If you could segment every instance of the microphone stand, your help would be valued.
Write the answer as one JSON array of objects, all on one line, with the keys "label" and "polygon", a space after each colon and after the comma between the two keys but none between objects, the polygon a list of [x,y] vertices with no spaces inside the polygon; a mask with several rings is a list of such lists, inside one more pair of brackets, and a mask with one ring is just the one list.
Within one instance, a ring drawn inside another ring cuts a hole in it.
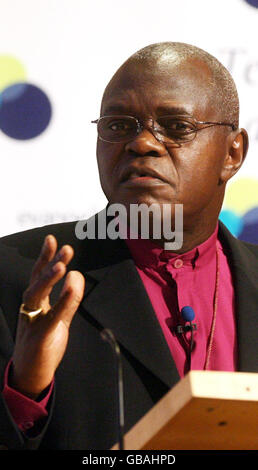
[{"label": "microphone stand", "polygon": [[192,323],[193,322],[190,322],[190,326],[187,328],[191,331],[190,344],[188,352],[188,356],[189,372],[191,369],[191,355],[193,348],[194,343],[193,334],[194,327]]},{"label": "microphone stand", "polygon": [[108,342],[111,346],[115,356],[116,370],[117,394],[117,416],[118,434],[118,438],[119,450],[124,450],[124,408],[123,385],[123,375],[122,362],[121,357],[120,348],[114,336],[113,332],[109,329],[103,329],[100,334],[103,340]]}]

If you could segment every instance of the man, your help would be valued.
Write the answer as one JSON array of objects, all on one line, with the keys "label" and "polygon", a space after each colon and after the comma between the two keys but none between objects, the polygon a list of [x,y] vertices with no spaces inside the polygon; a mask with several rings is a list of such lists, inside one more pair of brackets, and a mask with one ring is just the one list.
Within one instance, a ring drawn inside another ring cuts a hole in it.
[{"label": "man", "polygon": [[[101,118],[97,120],[98,136],[97,154],[101,185],[110,205],[120,203],[129,211],[132,204],[154,204],[161,208],[166,204],[183,204],[184,218],[183,246],[175,253],[163,249],[166,241],[162,235],[159,240],[128,239],[80,240],[75,235],[76,223],[60,224],[2,238],[2,243],[9,251],[6,262],[2,262],[0,298],[3,328],[3,349],[1,363],[3,393],[0,408],[0,442],[8,448],[53,449],[108,449],[117,441],[116,416],[116,384],[113,353],[109,345],[102,340],[100,332],[105,328],[111,329],[120,345],[124,372],[125,431],[129,430],[191,367],[195,369],[257,371],[257,247],[236,240],[218,221],[226,184],[242,165],[247,152],[248,140],[246,131],[238,127],[238,98],[234,83],[230,75],[216,59],[196,47],[179,43],[163,43],[149,46],[130,57],[115,74],[105,90],[101,106]],[[182,318],[183,306],[190,306],[195,310],[197,328],[192,346]],[[18,328],[15,322],[20,307]],[[44,246],[35,265],[44,238]],[[183,327],[183,333],[179,332],[178,325]]]}]

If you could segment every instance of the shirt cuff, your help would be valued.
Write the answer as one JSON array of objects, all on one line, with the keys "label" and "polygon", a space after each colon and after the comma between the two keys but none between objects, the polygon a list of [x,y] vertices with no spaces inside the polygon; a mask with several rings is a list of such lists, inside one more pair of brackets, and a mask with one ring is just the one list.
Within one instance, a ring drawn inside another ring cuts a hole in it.
[{"label": "shirt cuff", "polygon": [[15,422],[21,431],[25,432],[32,428],[36,422],[43,418],[48,416],[47,407],[48,402],[50,398],[53,389],[54,379],[48,388],[46,393],[43,399],[39,401],[35,401],[24,395],[12,388],[8,384],[8,376],[12,360],[10,360],[6,368],[4,376],[4,381],[3,396],[10,412]]}]

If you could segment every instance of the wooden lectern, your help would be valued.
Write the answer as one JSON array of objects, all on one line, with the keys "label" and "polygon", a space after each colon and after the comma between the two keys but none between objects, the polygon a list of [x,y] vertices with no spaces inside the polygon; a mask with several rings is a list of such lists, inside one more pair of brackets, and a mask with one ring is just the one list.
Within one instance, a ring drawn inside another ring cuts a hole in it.
[{"label": "wooden lectern", "polygon": [[[199,371],[191,371],[156,404],[124,437],[124,450],[242,450],[258,450],[258,373],[235,372]],[[116,444],[111,450],[119,449]]]}]

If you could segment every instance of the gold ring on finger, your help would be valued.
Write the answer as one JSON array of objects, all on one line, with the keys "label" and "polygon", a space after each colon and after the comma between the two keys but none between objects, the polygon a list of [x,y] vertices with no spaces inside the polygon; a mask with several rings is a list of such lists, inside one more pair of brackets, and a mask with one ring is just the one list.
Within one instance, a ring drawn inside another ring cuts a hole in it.
[{"label": "gold ring on finger", "polygon": [[43,309],[41,308],[38,309],[33,311],[27,308],[24,303],[22,303],[19,310],[19,313],[25,315],[29,321],[33,321],[38,316],[42,313],[43,313]]}]

